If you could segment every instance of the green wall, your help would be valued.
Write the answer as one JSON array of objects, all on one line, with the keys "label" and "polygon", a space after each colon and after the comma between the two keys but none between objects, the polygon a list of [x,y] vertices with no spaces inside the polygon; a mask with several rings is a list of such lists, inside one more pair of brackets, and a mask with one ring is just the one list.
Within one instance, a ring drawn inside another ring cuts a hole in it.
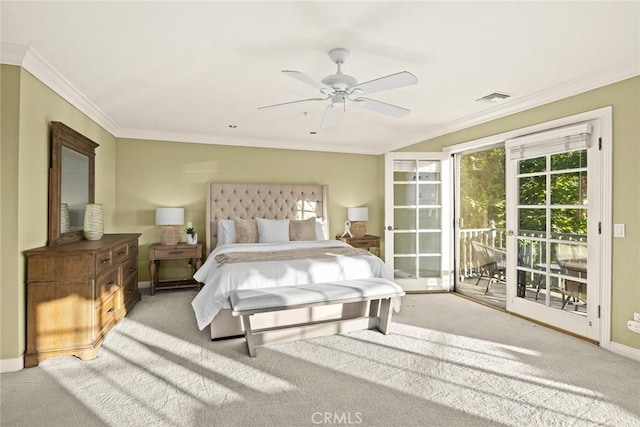
[{"label": "green wall", "polygon": [[[155,208],[161,206],[185,207],[185,222],[192,221],[201,242],[205,243],[205,203],[206,185],[208,181],[233,183],[328,184],[330,201],[329,210],[331,236],[342,233],[348,207],[364,205],[370,209],[370,219],[367,223],[367,233],[380,235],[382,231],[383,204],[378,178],[383,172],[378,156],[275,149],[265,149],[220,145],[190,144],[158,141],[117,139],[117,162],[116,197],[118,230],[122,232],[141,232],[139,272],[140,280],[149,280],[148,263],[148,246],[158,241],[155,220]],[[186,261],[164,261],[160,267],[160,279],[179,278],[186,274]]]},{"label": "green wall", "polygon": [[[184,206],[186,221],[192,221],[200,234],[204,235],[205,189],[206,181],[262,183],[300,183],[329,184],[330,190],[331,235],[340,234],[348,206],[365,205],[370,209],[369,233],[383,235],[384,195],[384,156],[359,155],[139,140],[117,139],[20,67],[1,65],[0,70],[1,100],[0,199],[2,207],[0,215],[0,309],[0,360],[19,358],[25,352],[25,269],[23,251],[46,244],[49,147],[49,122],[55,120],[63,122],[100,144],[96,158],[96,201],[105,205],[105,232],[141,232],[140,280],[148,280],[147,250],[150,244],[157,241],[154,219],[154,208],[164,205]],[[405,151],[437,151],[450,145],[610,105],[614,108],[614,192],[613,222],[627,224],[627,238],[613,240],[613,341],[640,349],[640,337],[626,330],[624,324],[640,306],[640,285],[637,267],[640,256],[640,193],[637,188],[640,176],[640,78],[634,78],[544,106],[407,147]]]},{"label": "green wall", "polygon": [[18,204],[19,200],[18,185],[19,132],[20,78],[21,69],[17,67],[1,66],[0,71],[0,182],[0,300],[0,358],[16,357],[20,355],[19,351],[21,338],[24,334],[24,325],[20,325],[19,319],[23,316],[23,293],[18,285],[20,281],[19,271],[16,267],[19,263],[21,258],[16,247],[18,240]]},{"label": "green wall", "polygon": [[61,121],[98,143],[96,158],[96,202],[105,204],[105,231],[114,232],[115,202],[115,157],[116,141],[114,137],[22,68],[3,64],[0,68],[2,95],[2,147],[1,151],[2,171],[1,198],[2,212],[0,290],[2,298],[2,311],[0,315],[0,360],[20,357],[25,350],[25,262],[22,251],[46,245],[48,232],[48,177],[50,150],[50,121]]},{"label": "green wall", "polygon": [[640,336],[627,329],[626,322],[633,318],[633,312],[640,312],[640,274],[638,267],[640,260],[640,192],[637,187],[640,180],[640,77],[636,77],[519,113],[406,147],[398,151],[439,151],[445,147],[560,118],[611,105],[613,109],[613,223],[626,223],[626,238],[613,238],[612,271],[612,326],[611,335],[612,341],[628,346],[640,349]]}]

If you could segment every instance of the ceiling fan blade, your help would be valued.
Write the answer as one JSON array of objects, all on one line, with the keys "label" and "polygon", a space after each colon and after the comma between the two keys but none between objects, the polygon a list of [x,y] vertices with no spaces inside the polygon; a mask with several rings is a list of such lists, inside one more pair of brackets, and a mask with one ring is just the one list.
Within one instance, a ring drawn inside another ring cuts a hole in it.
[{"label": "ceiling fan blade", "polygon": [[331,104],[327,107],[321,126],[323,128],[328,128],[332,127],[336,125],[342,108],[345,104]]},{"label": "ceiling fan blade", "polygon": [[300,81],[321,90],[324,93],[333,93],[334,90],[330,87],[322,83],[315,80],[303,73],[298,71],[284,70],[281,72]]},{"label": "ceiling fan blade", "polygon": [[301,104],[313,101],[323,101],[329,98],[309,98],[311,99],[306,99],[294,101],[283,103],[271,105],[266,106],[258,107],[258,109],[264,109],[273,108],[284,107],[299,104]]},{"label": "ceiling fan blade", "polygon": [[351,94],[356,95],[364,95],[387,90],[398,88],[411,85],[418,83],[418,79],[412,74],[406,71],[405,71],[376,79],[353,86]]},{"label": "ceiling fan blade", "polygon": [[392,116],[397,118],[401,118],[409,114],[410,110],[401,107],[367,98],[357,98],[352,100],[356,106],[357,106],[376,112]]}]

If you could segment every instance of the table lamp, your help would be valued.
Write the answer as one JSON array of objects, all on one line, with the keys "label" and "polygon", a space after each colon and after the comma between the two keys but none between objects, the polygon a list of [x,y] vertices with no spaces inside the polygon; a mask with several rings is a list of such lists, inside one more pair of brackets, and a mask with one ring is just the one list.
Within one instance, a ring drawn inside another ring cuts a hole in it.
[{"label": "table lamp", "polygon": [[348,208],[348,219],[350,222],[350,230],[354,237],[363,237],[366,233],[366,224],[363,222],[368,221],[368,207],[354,207],[352,208]]},{"label": "table lamp", "polygon": [[163,226],[159,232],[160,245],[175,245],[179,242],[180,234],[178,230],[173,226],[178,225],[182,225],[184,222],[184,208],[161,207],[156,209],[156,216],[155,225]]}]

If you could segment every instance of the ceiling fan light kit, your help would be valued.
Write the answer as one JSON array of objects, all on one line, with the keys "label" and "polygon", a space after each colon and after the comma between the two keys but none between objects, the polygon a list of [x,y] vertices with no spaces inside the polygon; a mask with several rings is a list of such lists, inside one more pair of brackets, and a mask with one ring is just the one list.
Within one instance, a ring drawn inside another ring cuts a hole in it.
[{"label": "ceiling fan light kit", "polygon": [[346,112],[346,104],[348,100],[355,105],[376,112],[398,118],[406,116],[411,110],[360,96],[377,92],[394,89],[419,83],[418,79],[411,73],[404,71],[358,84],[357,79],[342,72],[342,65],[351,54],[346,48],[334,48],[329,53],[329,57],[337,66],[337,71],[318,82],[302,72],[290,70],[282,70],[283,73],[319,90],[324,98],[312,98],[265,106],[258,109],[276,108],[316,101],[332,100],[327,108],[321,126],[325,128],[336,126],[341,110]]}]

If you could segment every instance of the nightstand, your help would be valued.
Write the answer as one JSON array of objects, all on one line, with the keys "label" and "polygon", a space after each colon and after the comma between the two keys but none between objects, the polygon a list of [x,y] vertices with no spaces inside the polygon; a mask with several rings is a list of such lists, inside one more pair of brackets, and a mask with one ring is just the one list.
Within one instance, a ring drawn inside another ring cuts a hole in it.
[{"label": "nightstand", "polygon": [[161,260],[177,260],[184,259],[195,260],[195,271],[201,267],[202,263],[202,244],[193,244],[179,243],[175,245],[162,245],[158,243],[150,245],[149,250],[150,290],[150,295],[154,295],[156,289],[171,289],[195,287],[200,291],[201,284],[193,279],[164,281],[158,281],[158,268]]},{"label": "nightstand", "polygon": [[380,255],[380,237],[372,235],[367,235],[360,237],[336,236],[336,239],[344,242],[356,248],[360,248],[369,250],[370,252],[379,257]]}]

